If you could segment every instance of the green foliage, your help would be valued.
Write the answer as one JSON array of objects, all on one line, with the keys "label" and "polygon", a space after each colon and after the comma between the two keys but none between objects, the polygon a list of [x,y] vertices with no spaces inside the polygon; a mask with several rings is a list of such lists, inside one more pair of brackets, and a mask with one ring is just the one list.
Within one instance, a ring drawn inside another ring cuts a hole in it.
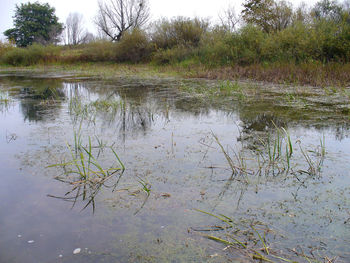
[{"label": "green foliage", "polygon": [[200,53],[200,60],[202,63],[211,67],[228,65],[234,61],[234,57],[233,50],[229,44],[229,40],[232,34],[225,31],[219,28],[217,28],[210,32],[205,34],[202,39]]},{"label": "green foliage", "polygon": [[116,49],[115,60],[118,62],[128,62],[137,63],[149,60],[152,52],[152,47],[147,38],[146,33],[138,29],[134,29],[131,33],[125,32],[122,39],[116,45]]},{"label": "green foliage", "polygon": [[310,60],[317,52],[317,39],[314,30],[307,28],[304,24],[300,23],[295,23],[294,25],[287,28],[272,35],[267,38],[264,44],[263,51],[263,56],[262,60],[274,62],[279,61],[290,62],[294,62],[298,63],[303,61]]},{"label": "green foliage", "polygon": [[188,47],[184,45],[174,46],[172,49],[160,50],[154,53],[153,57],[153,61],[157,64],[176,64],[178,63],[198,56],[198,49],[190,47]]},{"label": "green foliage", "polygon": [[75,49],[70,49],[65,55],[63,59],[66,62],[71,62],[69,63],[78,62],[126,62],[137,63],[147,61],[149,60],[152,52],[152,46],[147,38],[146,33],[138,29],[136,29],[131,32],[125,32],[123,38],[118,42],[114,42],[103,40],[94,42],[80,46],[80,50]]},{"label": "green foliage", "polygon": [[5,54],[11,50],[15,48],[13,45],[7,42],[4,42],[0,41],[0,59],[1,61],[1,57]]},{"label": "green foliage", "polygon": [[80,52],[77,52],[78,54],[67,55],[64,59],[64,61],[71,62],[104,62],[108,61],[111,62],[114,60],[116,47],[116,43],[111,42],[111,41],[102,40],[100,41],[92,42],[92,43],[85,45],[81,46],[81,48]]},{"label": "green foliage", "polygon": [[245,22],[259,26],[266,32],[268,32],[272,31],[272,22],[275,18],[274,13],[273,15],[272,7],[274,3],[274,0],[247,0],[243,5],[244,9],[242,12],[243,18]]},{"label": "green foliage", "polygon": [[[182,67],[191,67],[197,64],[212,68],[220,66],[245,67],[245,72],[236,74],[257,78],[268,75],[272,80],[279,74],[287,77],[285,81],[293,81],[294,76],[291,72],[296,71],[305,78],[302,82],[311,83],[310,78],[322,65],[323,69],[321,79],[326,79],[333,66],[324,67],[329,64],[336,62],[346,63],[350,62],[350,9],[329,0],[323,0],[315,5],[311,12],[302,6],[293,12],[289,2],[274,0],[247,0],[244,5],[243,18],[247,23],[242,26],[237,31],[231,32],[222,27],[210,27],[207,20],[185,18],[181,17],[160,20],[154,24],[151,33],[137,29],[125,33],[122,39],[115,43],[108,41],[98,41],[73,47],[65,47],[61,55],[58,49],[54,52],[47,48],[38,45],[24,49],[15,48],[9,44],[0,44],[0,59],[2,63],[13,65],[29,65],[40,62],[56,61],[72,63],[79,62],[128,62],[132,63],[151,62],[158,64],[171,64]],[[338,80],[342,74],[337,68],[333,75]],[[272,70],[277,73],[272,77]],[[29,5],[40,5],[37,3]]]},{"label": "green foliage", "polygon": [[209,24],[207,20],[199,19],[197,18],[193,19],[182,17],[178,17],[171,20],[163,19],[159,21],[154,24],[154,31],[152,35],[152,41],[158,49],[165,49],[172,48],[179,45],[195,47],[198,47],[202,37],[205,32],[207,32]]},{"label": "green foliage", "polygon": [[266,38],[266,34],[258,28],[252,25],[247,25],[241,29],[238,33],[234,33],[227,41],[229,45],[232,49],[232,51],[234,62],[241,64],[250,64],[260,62],[263,48],[264,42]]},{"label": "green foliage", "polygon": [[314,7],[312,11],[312,15],[318,20],[326,19],[327,20],[339,22],[342,18],[342,8],[337,2],[337,1],[326,0],[322,0],[318,2],[317,2]]},{"label": "green foliage", "polygon": [[63,29],[63,25],[58,22],[58,18],[55,14],[55,9],[49,6],[49,4],[41,4],[38,2],[22,4],[20,6],[16,5],[14,20],[15,27],[5,31],[4,34],[10,41],[14,41],[18,47],[25,47],[34,43],[49,44],[58,43],[58,37],[61,33]]},{"label": "green foliage", "polygon": [[41,62],[44,63],[57,61],[60,55],[61,47],[51,46],[43,46],[38,44],[34,44],[27,48],[12,48],[1,57],[1,62],[9,65],[16,66],[27,66],[39,63]]}]

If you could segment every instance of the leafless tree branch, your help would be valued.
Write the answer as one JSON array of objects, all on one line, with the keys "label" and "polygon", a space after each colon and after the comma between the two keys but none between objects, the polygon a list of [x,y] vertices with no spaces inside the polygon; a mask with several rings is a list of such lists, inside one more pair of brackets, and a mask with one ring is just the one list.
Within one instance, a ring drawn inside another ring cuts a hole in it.
[{"label": "leafless tree branch", "polygon": [[95,18],[95,23],[100,31],[108,38],[112,41],[119,41],[124,33],[128,30],[141,27],[147,23],[149,19],[150,15],[148,4],[148,0],[110,0],[106,3],[101,1],[98,4],[98,12]]}]

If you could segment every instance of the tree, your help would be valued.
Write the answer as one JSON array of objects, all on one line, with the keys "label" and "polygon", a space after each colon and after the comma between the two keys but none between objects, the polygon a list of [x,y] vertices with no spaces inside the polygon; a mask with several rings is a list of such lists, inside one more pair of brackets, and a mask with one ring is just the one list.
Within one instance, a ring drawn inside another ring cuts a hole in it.
[{"label": "tree", "polygon": [[88,32],[85,32],[84,28],[83,27],[83,15],[78,13],[70,13],[67,18],[66,23],[66,31],[67,43],[70,45],[76,45],[81,44],[87,42],[87,40],[90,36]]},{"label": "tree", "polygon": [[295,24],[300,23],[307,24],[311,24],[312,20],[310,13],[310,11],[306,3],[302,1],[294,12],[292,18],[292,23]]},{"label": "tree", "polygon": [[49,4],[41,4],[38,2],[33,3],[29,3],[19,5],[21,6],[16,5],[16,8],[14,17],[14,28],[9,29],[4,32],[4,35],[10,40],[15,42],[17,46],[25,47],[34,43],[35,42],[43,44],[51,44],[59,42],[59,37],[63,30],[63,25],[58,22],[58,18],[55,14],[55,9],[49,6]]},{"label": "tree", "polygon": [[284,29],[291,24],[292,20],[292,13],[293,15],[292,5],[288,2],[282,0],[277,2],[273,0],[248,0],[243,4],[244,8],[242,12],[242,17],[245,22],[256,25],[264,31],[268,33]]},{"label": "tree", "polygon": [[274,19],[272,22],[273,29],[276,31],[279,31],[284,29],[288,27],[292,22],[293,11],[292,4],[283,0],[281,1],[275,2],[272,11],[274,15]]},{"label": "tree", "polygon": [[246,1],[243,5],[244,9],[242,12],[242,17],[246,23],[253,24],[263,28],[261,29],[268,33],[272,31],[273,31],[272,21],[275,19],[275,14],[273,13],[272,8],[274,4],[274,0],[246,0]]},{"label": "tree", "polygon": [[343,9],[342,6],[337,3],[337,1],[326,0],[322,0],[318,2],[317,2],[314,7],[312,11],[312,15],[318,20],[324,19],[327,20],[336,22],[340,22],[342,18]]},{"label": "tree", "polygon": [[124,33],[130,29],[138,28],[144,25],[148,21],[150,14],[148,4],[148,0],[109,0],[108,3],[99,2],[98,7],[98,13],[95,19],[95,23],[100,31],[112,41],[119,41],[122,37]]},{"label": "tree", "polygon": [[218,15],[223,29],[229,32],[233,32],[235,31],[237,26],[240,21],[240,17],[237,16],[235,10],[236,9],[232,6],[230,6]]}]

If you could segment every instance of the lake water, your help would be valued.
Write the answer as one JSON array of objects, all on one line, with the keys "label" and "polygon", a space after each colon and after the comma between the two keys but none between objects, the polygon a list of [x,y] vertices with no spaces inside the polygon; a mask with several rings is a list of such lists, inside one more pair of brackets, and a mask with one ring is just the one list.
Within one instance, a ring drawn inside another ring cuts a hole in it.
[{"label": "lake water", "polygon": [[281,86],[258,83],[234,83],[199,80],[122,78],[111,81],[75,77],[70,75],[1,72],[0,80],[0,262],[253,262],[258,252],[276,262],[284,262],[281,258],[304,262],[323,262],[328,258],[343,262],[350,262],[350,131],[349,90]]}]

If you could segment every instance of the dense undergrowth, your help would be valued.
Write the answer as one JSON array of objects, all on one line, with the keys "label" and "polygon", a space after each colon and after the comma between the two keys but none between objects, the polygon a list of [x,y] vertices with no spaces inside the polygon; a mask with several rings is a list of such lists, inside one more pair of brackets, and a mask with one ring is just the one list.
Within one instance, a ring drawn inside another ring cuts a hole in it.
[{"label": "dense undergrowth", "polygon": [[137,29],[124,35],[121,41],[113,42],[102,40],[75,46],[43,46],[35,44],[26,48],[18,48],[8,43],[0,43],[0,61],[1,65],[18,66],[26,66],[40,64],[72,64],[97,62],[120,63],[148,63],[155,66],[169,65],[190,77],[223,78],[249,78],[266,81],[296,83],[315,85],[350,85],[350,19],[348,14],[344,13],[340,20],[315,19],[310,22],[295,21],[285,29],[268,32],[255,25],[248,24],[233,32],[229,31],[222,27],[210,27],[208,20],[191,19],[180,17],[170,20],[164,19],[155,24],[152,31],[144,31]]}]

